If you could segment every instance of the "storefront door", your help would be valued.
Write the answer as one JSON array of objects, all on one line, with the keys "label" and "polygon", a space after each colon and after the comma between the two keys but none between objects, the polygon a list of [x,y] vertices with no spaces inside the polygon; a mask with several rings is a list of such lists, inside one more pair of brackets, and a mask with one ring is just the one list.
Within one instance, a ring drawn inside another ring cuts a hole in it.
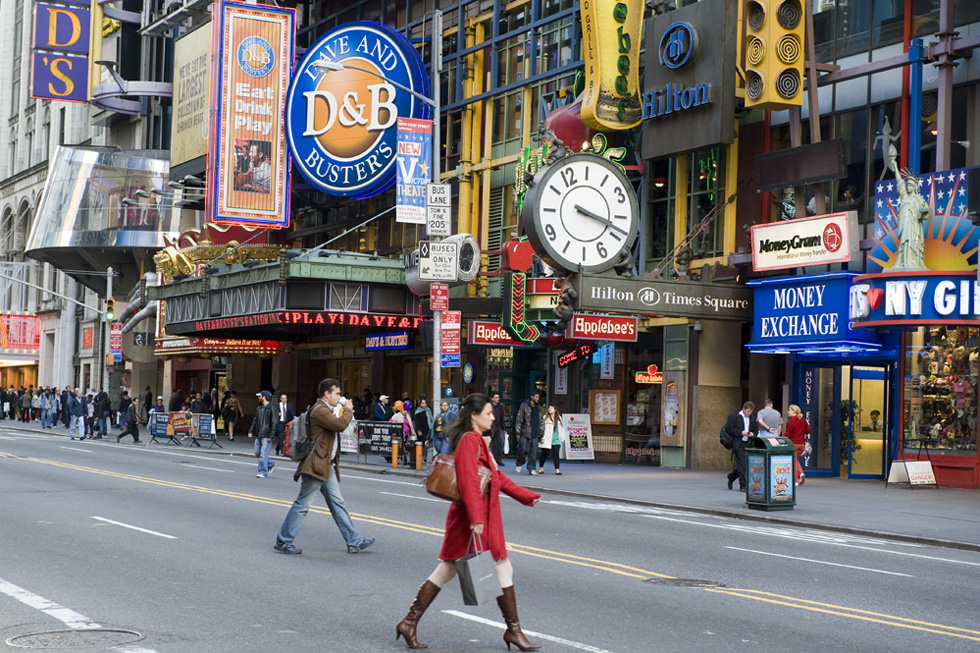
[{"label": "storefront door", "polygon": [[890,369],[886,367],[852,366],[843,370],[845,374],[850,371],[849,396],[851,411],[848,422],[848,437],[845,445],[841,444],[842,460],[846,462],[845,449],[849,450],[849,466],[842,465],[842,476],[845,472],[849,478],[884,478],[886,462],[891,453],[888,435],[889,431],[888,380]]},{"label": "storefront door", "polygon": [[810,437],[811,455],[804,457],[803,468],[807,475],[820,476],[843,476],[849,478],[882,478],[891,452],[888,388],[894,371],[891,366],[861,365],[800,365],[797,401],[812,430]]}]

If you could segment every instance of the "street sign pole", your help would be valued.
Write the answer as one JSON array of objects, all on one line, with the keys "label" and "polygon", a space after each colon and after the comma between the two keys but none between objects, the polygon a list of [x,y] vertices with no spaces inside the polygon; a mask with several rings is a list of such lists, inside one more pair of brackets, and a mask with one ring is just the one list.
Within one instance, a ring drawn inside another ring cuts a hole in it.
[{"label": "street sign pole", "polygon": [[[108,354],[111,350],[111,323],[105,320],[104,315],[100,315],[100,317],[105,329],[104,354]],[[110,387],[110,382],[108,364],[103,359],[102,377],[103,377],[102,389],[108,394]],[[113,278],[114,272],[112,267],[107,268],[107,293],[106,295],[107,301],[113,297]]]},{"label": "street sign pole", "polygon": [[[440,44],[443,37],[442,11],[435,9],[432,16],[430,51],[431,55],[430,65],[431,71],[430,87],[433,95],[433,121],[431,178],[433,183],[439,183],[441,178],[441,131],[440,124],[441,104],[440,91],[441,49]],[[433,319],[432,397],[430,402],[433,415],[438,414],[441,397],[441,331],[442,311],[433,310]],[[440,237],[429,237],[438,243]],[[432,296],[430,287],[430,303]]]}]

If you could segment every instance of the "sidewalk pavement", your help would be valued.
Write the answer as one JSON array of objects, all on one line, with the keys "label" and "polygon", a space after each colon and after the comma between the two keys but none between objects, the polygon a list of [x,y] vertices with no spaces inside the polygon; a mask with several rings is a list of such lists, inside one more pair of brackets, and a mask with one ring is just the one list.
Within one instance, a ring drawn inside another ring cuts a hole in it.
[{"label": "sidewalk pavement", "polygon": [[[549,460],[544,474],[530,476],[525,469],[521,476],[515,476],[514,458],[507,458],[502,470],[522,485],[539,492],[591,500],[603,500],[722,516],[781,525],[793,525],[908,542],[980,551],[980,490],[970,490],[889,484],[886,489],[884,481],[807,477],[805,485],[797,487],[797,504],[794,510],[767,512],[747,508],[744,494],[726,489],[726,470],[708,471],[565,461],[561,465],[562,476],[556,476]],[[343,454],[341,464],[342,470],[356,470],[363,473],[390,473],[421,479],[425,473],[402,467],[395,469],[380,456]],[[209,441],[201,441],[201,448],[190,446],[195,452],[252,456],[254,441],[243,435],[237,435],[231,443],[224,436],[217,439],[218,448]],[[40,424],[0,421],[0,428],[20,428],[40,432]],[[176,445],[152,444],[146,427],[141,429],[142,446],[176,448]],[[45,432],[67,437],[68,430],[60,425]],[[116,428],[110,441],[120,432]]]}]

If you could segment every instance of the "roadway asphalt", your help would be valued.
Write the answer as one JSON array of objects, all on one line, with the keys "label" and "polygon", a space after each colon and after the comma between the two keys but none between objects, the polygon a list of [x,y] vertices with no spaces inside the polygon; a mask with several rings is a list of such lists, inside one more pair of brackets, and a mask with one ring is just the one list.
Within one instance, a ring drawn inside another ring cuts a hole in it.
[{"label": "roadway asphalt", "polygon": [[[766,512],[746,507],[744,494],[727,490],[725,470],[704,471],[565,461],[561,464],[562,476],[555,476],[549,460],[544,474],[530,476],[525,469],[517,482],[541,492],[698,512],[780,525],[803,526],[902,541],[980,551],[980,491],[929,486],[885,485],[884,481],[810,477],[797,489],[797,506],[792,510]],[[340,469],[356,469],[362,472],[388,473],[423,478],[424,472],[404,468],[394,469],[379,456],[358,456],[343,454]],[[201,441],[202,446],[194,450],[219,455],[251,455],[253,442],[244,436],[237,436],[233,442],[219,436],[216,446],[209,448],[210,441]],[[0,421],[0,428],[22,428],[39,432],[40,424]],[[141,446],[176,448],[173,444],[152,443],[144,426]],[[508,475],[515,477],[514,459],[508,457],[503,468]],[[60,425],[46,432],[68,437],[68,430]],[[121,446],[133,446],[128,436]]]}]

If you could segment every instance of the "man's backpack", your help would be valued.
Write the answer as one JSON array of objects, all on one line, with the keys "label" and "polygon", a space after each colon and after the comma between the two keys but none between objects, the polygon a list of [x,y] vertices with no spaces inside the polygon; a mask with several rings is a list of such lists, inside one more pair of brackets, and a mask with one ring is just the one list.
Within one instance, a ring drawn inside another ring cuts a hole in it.
[{"label": "man's backpack", "polygon": [[309,409],[290,421],[284,429],[283,444],[283,453],[295,462],[300,462],[306,458],[313,449],[315,442],[311,437],[310,422],[310,411]]},{"label": "man's backpack", "polygon": [[726,426],[722,426],[720,433],[720,444],[727,449],[731,450],[733,446],[734,439],[732,435],[728,432]]}]

